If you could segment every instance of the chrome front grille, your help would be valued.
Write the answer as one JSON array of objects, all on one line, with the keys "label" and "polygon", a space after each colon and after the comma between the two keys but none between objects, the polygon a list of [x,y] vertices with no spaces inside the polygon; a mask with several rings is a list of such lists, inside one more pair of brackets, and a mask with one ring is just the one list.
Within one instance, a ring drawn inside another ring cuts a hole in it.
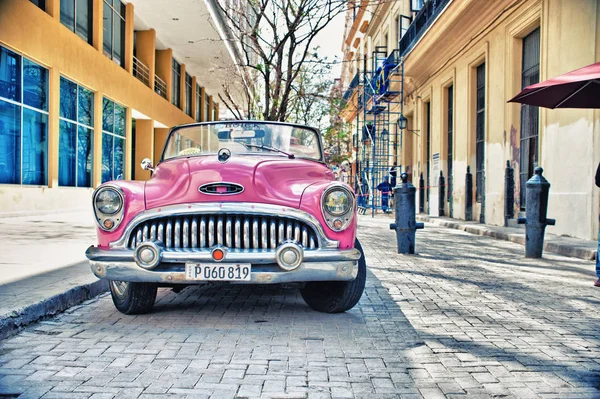
[{"label": "chrome front grille", "polygon": [[237,214],[225,214],[223,215],[189,215],[162,217],[144,221],[134,228],[128,242],[128,247],[132,249],[145,240],[156,240],[162,242],[167,249],[206,249],[218,245],[239,249],[266,250],[274,250],[282,241],[293,240],[307,249],[318,249],[318,241],[314,230],[304,222],[288,218],[268,216],[256,216]]}]

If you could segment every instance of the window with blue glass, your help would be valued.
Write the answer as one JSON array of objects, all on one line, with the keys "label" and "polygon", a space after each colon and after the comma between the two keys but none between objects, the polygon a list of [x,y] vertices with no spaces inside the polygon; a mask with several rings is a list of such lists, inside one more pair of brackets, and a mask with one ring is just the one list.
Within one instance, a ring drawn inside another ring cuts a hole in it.
[{"label": "window with blue glass", "polygon": [[180,106],[181,79],[181,66],[174,58],[172,61],[172,103],[179,108]]},{"label": "window with blue glass", "polygon": [[121,180],[125,178],[125,145],[126,141],[125,120],[125,107],[121,106],[106,98],[103,98],[102,133],[102,182],[113,180]]},{"label": "window with blue glass", "polygon": [[60,85],[59,166],[59,185],[77,187],[92,187],[93,146],[93,126],[94,118],[93,113],[94,93],[61,76]]},{"label": "window with blue glass", "polygon": [[104,0],[103,7],[103,51],[105,55],[121,66],[124,66],[125,23],[125,5],[119,0]]},{"label": "window with blue glass", "polygon": [[192,116],[192,99],[193,87],[192,82],[193,84],[193,79],[190,75],[186,73],[185,77],[186,87],[186,104],[185,111],[187,115]]},{"label": "window with blue glass", "polygon": [[210,96],[209,96],[205,94],[205,120],[203,121],[209,121],[211,112],[210,111]]},{"label": "window with blue glass", "polygon": [[195,109],[196,117],[196,121],[200,122],[201,120],[202,122],[202,118],[201,111],[202,113],[201,106],[201,95],[202,91],[201,86],[197,84],[196,89],[196,111]]},{"label": "window with blue glass", "polygon": [[61,23],[88,43],[92,44],[92,18],[92,0],[60,0],[60,17]]},{"label": "window with blue glass", "polygon": [[0,184],[47,185],[48,123],[48,70],[41,66],[18,54],[0,46]]}]

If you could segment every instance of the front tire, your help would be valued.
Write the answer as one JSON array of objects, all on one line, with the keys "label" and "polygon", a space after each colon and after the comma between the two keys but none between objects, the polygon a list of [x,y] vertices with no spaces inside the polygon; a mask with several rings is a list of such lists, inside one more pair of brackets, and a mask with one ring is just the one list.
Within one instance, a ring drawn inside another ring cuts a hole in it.
[{"label": "front tire", "polygon": [[152,309],[157,295],[157,284],[119,281],[110,280],[109,286],[114,305],[122,313],[129,315],[133,315],[147,313]]},{"label": "front tire", "polygon": [[317,311],[327,313],[339,313],[344,312],[354,307],[360,299],[364,290],[366,279],[366,262],[363,250],[360,243],[357,238],[355,241],[355,248],[359,250],[361,254],[358,264],[358,271],[357,276],[354,280],[348,281],[308,282],[300,292],[303,298],[309,307]]}]

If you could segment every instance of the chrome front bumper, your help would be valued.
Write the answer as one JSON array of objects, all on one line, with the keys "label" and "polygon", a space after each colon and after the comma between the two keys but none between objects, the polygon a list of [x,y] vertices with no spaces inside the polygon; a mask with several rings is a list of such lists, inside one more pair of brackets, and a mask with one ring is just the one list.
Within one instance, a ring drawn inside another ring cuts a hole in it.
[{"label": "chrome front bumper", "polygon": [[[346,250],[328,249],[308,250],[304,251],[303,260],[299,267],[291,271],[285,271],[276,264],[276,255],[274,251],[254,251],[229,249],[226,258],[220,263],[251,263],[251,281],[238,281],[234,283],[257,284],[267,284],[314,281],[346,281],[355,279],[358,271],[357,263],[361,255],[359,250],[355,249]],[[154,269],[148,270],[141,267],[134,261],[134,250],[120,248],[106,249],[90,246],[86,252],[86,256],[90,261],[92,272],[99,278],[104,279],[137,282],[149,282],[169,284],[201,284],[206,281],[188,279],[185,272],[185,263],[212,263],[217,264],[212,257],[211,251],[207,250],[197,251],[162,251],[161,264]]]}]

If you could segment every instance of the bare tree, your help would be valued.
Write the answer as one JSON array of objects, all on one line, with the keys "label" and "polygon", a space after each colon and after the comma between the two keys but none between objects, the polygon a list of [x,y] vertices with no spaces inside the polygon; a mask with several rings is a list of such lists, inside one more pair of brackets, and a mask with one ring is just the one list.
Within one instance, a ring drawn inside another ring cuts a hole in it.
[{"label": "bare tree", "polygon": [[[255,116],[264,120],[282,121],[287,119],[292,111],[291,99],[299,95],[299,86],[295,84],[300,76],[310,70],[307,65],[315,62],[314,39],[327,25],[333,18],[347,10],[348,4],[347,0],[245,0],[240,2],[224,1],[216,1],[232,36],[232,45],[236,46],[241,58],[237,75],[246,80],[251,89],[245,93],[246,101],[255,105]],[[237,104],[230,88],[225,88],[225,95],[220,98],[226,107],[237,116],[241,116],[238,111],[247,108],[247,104]],[[262,93],[252,93],[251,90],[260,90]]]}]

